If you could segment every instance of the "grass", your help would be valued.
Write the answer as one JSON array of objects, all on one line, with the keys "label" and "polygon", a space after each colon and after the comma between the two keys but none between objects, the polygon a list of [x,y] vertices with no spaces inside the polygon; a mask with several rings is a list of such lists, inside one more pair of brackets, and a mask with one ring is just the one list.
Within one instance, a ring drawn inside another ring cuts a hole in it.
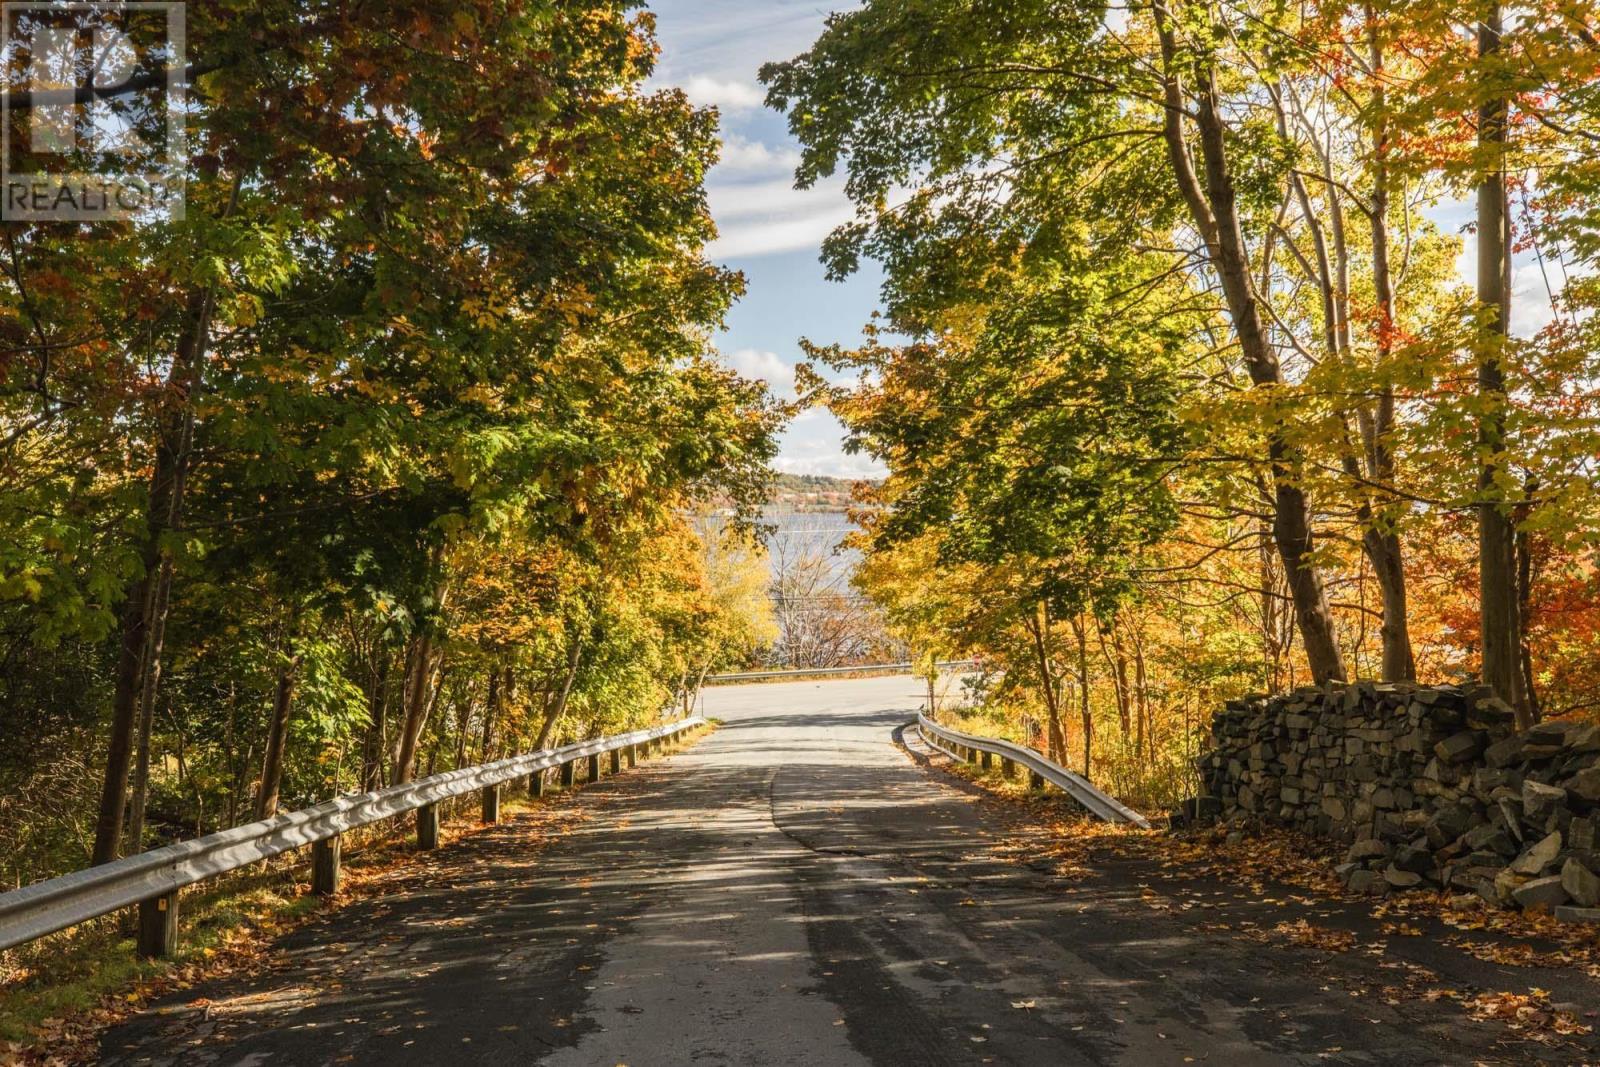
[{"label": "grass", "polygon": [[[144,960],[136,955],[130,910],[106,916],[0,954],[0,1064],[92,1062],[97,1056],[99,1032],[164,994],[210,979],[259,967],[269,958],[274,941],[316,915],[364,895],[376,874],[415,855],[410,819],[400,818],[378,827],[345,835],[344,886],[337,897],[326,900],[309,892],[309,850],[264,862],[185,891],[181,897],[179,951],[168,960]],[[476,793],[456,798],[444,811],[440,848],[483,828]],[[661,755],[672,755],[694,744],[715,727],[707,725],[667,742]],[[519,795],[502,801],[502,818],[540,807],[541,801]],[[560,787],[549,784],[545,800],[561,795]],[[608,777],[609,760],[601,759],[603,776]]]}]

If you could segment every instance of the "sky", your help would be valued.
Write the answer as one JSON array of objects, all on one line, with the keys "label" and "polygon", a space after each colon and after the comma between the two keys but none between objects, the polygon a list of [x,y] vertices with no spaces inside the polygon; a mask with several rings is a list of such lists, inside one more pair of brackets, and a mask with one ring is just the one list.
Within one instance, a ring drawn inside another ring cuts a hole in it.
[{"label": "sky", "polygon": [[[819,258],[822,239],[853,213],[839,177],[802,192],[792,187],[799,146],[788,134],[785,116],[764,108],[758,72],[764,62],[789,59],[805,51],[820,33],[829,10],[846,5],[814,0],[653,0],[661,53],[653,83],[682,87],[695,104],[719,108],[725,144],[721,161],[708,178],[708,197],[721,236],[707,251],[712,259],[746,275],[747,294],[734,308],[716,344],[727,363],[744,375],[764,379],[780,396],[793,397],[793,367],[801,359],[800,338],[822,343],[855,344],[876,305],[880,274],[869,265],[845,282],[828,282]],[[845,455],[842,428],[830,413],[816,408],[799,415],[784,435],[776,465],[781,471],[851,477],[880,476],[885,472],[868,457]]]}]

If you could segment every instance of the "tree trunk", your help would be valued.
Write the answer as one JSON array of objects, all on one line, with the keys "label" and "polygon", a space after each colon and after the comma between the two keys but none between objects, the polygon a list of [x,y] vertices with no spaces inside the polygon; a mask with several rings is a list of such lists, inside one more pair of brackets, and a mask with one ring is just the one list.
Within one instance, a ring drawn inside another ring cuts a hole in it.
[{"label": "tree trunk", "polygon": [[[1519,615],[1519,660],[1523,698],[1531,723],[1542,720],[1542,712],[1533,673],[1533,663],[1530,637],[1528,632],[1531,615],[1531,598],[1534,579],[1533,556],[1530,535],[1519,529],[1515,536]],[[1532,496],[1537,489],[1530,483],[1527,495]]]},{"label": "tree trunk", "polygon": [[[1199,135],[1205,178],[1203,188],[1193,168],[1182,123],[1187,108],[1181,76],[1177,69],[1177,43],[1167,0],[1157,0],[1154,6],[1164,61],[1166,107],[1164,129],[1170,165],[1223,288],[1231,319],[1250,378],[1257,388],[1283,385],[1282,371],[1266,334],[1251,278],[1225,141],[1226,126],[1215,90],[1215,72],[1209,57],[1195,62],[1194,116]],[[1309,562],[1315,547],[1309,502],[1295,480],[1296,455],[1282,431],[1275,428],[1267,433],[1274,505],[1273,537],[1286,573],[1303,644],[1315,681],[1344,681],[1347,677],[1320,571]]]},{"label": "tree trunk", "polygon": [[1147,672],[1141,628],[1136,627],[1133,636],[1137,723],[1136,752],[1144,752],[1148,741],[1147,759],[1153,764],[1155,753],[1155,743],[1150,708]]},{"label": "tree trunk", "polygon": [[484,723],[480,743],[480,762],[487,763],[494,759],[494,746],[499,722],[503,714],[505,699],[504,687],[507,683],[501,676],[501,668],[497,663],[490,667],[488,681],[488,690]]},{"label": "tree trunk", "polygon": [[470,690],[458,704],[455,752],[453,766],[458,769],[467,765],[468,739],[468,729],[473,702],[471,698]]},{"label": "tree trunk", "polygon": [[[1385,486],[1393,486],[1396,472],[1390,441],[1396,418],[1395,394],[1386,369],[1392,354],[1396,313],[1390,262],[1390,245],[1387,215],[1390,201],[1388,165],[1389,137],[1383,52],[1378,39],[1376,19],[1372,6],[1368,4],[1369,61],[1373,78],[1373,185],[1370,221],[1373,281],[1377,315],[1376,344],[1381,383],[1373,414],[1371,439],[1367,447],[1367,465],[1373,481]],[[1417,673],[1409,631],[1408,606],[1403,552],[1398,533],[1372,528],[1370,521],[1362,541],[1378,582],[1383,603],[1382,648],[1384,681],[1414,681]]]},{"label": "tree trunk", "polygon": [[99,806],[92,863],[98,865],[117,859],[122,834],[138,710],[154,648],[164,635],[165,611],[157,609],[164,600],[158,596],[161,569],[165,560],[164,538],[181,520],[185,485],[191,457],[195,419],[194,403],[200,384],[202,363],[208,343],[211,294],[207,290],[190,296],[183,332],[166,382],[167,413],[158,419],[156,447],[140,555],[139,576],[130,583],[123,607],[106,768]]},{"label": "tree trunk", "polygon": [[541,750],[548,746],[555,726],[564,712],[580,665],[583,640],[581,637],[574,639],[569,649],[564,679],[554,703],[547,710],[534,749]]},{"label": "tree trunk", "polygon": [[1047,742],[1050,750],[1048,754],[1053,761],[1060,763],[1066,759],[1067,743],[1060,715],[1059,696],[1047,648],[1049,621],[1047,608],[1041,603],[1036,617],[1027,617],[1025,622],[1032,636],[1047,714]]},{"label": "tree trunk", "polygon": [[140,696],[137,748],[133,772],[132,796],[128,818],[127,848],[129,855],[143,851],[149,784],[154,708],[161,670],[161,659],[164,642],[164,621],[167,615],[173,568],[171,559],[163,559],[159,569],[155,594],[155,618],[162,621],[152,628]]},{"label": "tree trunk", "polygon": [[[1524,696],[1519,659],[1520,620],[1516,576],[1515,532],[1500,485],[1505,439],[1504,414],[1506,394],[1501,350],[1508,332],[1510,308],[1509,216],[1503,157],[1508,105],[1503,96],[1486,100],[1480,108],[1478,140],[1492,162],[1477,189],[1477,295],[1484,331],[1478,376],[1479,392],[1484,402],[1477,438],[1484,460],[1480,474],[1479,535],[1482,679],[1515,710],[1519,729],[1533,724]],[[1486,60],[1499,52],[1503,20],[1498,2],[1491,2],[1478,31],[1478,55]]]},{"label": "tree trunk", "polygon": [[391,656],[381,645],[377,649],[378,663],[369,692],[369,721],[363,744],[360,790],[372,791],[382,787],[382,756],[386,722],[388,679]]},{"label": "tree trunk", "polygon": [[432,667],[433,652],[432,635],[427,632],[412,637],[408,643],[403,720],[393,765],[393,779],[396,784],[409,783],[413,777],[416,753],[431,702],[428,682]]},{"label": "tree trunk", "polygon": [[1128,670],[1129,666],[1126,650],[1117,627],[1115,623],[1109,626],[1109,648],[1107,640],[1107,627],[1099,627],[1099,634],[1103,653],[1110,667],[1122,741],[1126,744],[1133,730],[1133,712]]},{"label": "tree trunk", "polygon": [[1091,777],[1093,730],[1087,643],[1087,626],[1081,615],[1074,617],[1072,624],[1077,644],[1077,668],[1080,711],[1084,750],[1083,757],[1083,774],[1086,779]]},{"label": "tree trunk", "polygon": [[269,818],[278,812],[289,724],[300,659],[293,651],[293,642],[296,628],[291,621],[281,654],[282,658],[277,674],[272,712],[266,742],[260,791],[257,798],[256,815],[257,820]]}]

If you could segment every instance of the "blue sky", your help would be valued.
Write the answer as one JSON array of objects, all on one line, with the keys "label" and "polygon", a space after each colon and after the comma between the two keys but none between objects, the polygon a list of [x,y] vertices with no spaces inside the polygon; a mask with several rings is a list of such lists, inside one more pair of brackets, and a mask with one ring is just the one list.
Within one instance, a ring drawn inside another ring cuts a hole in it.
[{"label": "blue sky", "polygon": [[[821,343],[854,343],[876,305],[879,274],[870,269],[842,283],[827,281],[818,258],[822,238],[853,213],[838,179],[801,193],[791,187],[799,146],[788,136],[785,117],[760,106],[765,93],[758,81],[758,69],[767,61],[788,59],[806,50],[822,29],[828,11],[845,5],[811,0],[653,0],[662,52],[654,82],[682,87],[695,103],[719,108],[725,142],[723,161],[709,177],[708,195],[721,235],[709,251],[712,258],[746,274],[748,292],[731,313],[726,331],[715,340],[726,361],[742,373],[767,380],[779,395],[792,395],[792,373],[802,336]],[[777,466],[787,472],[859,476],[883,473],[865,457],[844,455],[841,427],[826,411],[803,412],[785,434]]]}]

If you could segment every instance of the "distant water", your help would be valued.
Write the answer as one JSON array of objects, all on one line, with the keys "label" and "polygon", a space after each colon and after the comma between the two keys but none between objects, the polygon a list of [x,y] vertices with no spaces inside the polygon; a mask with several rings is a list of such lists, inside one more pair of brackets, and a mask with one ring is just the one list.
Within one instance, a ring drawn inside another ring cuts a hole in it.
[{"label": "distant water", "polygon": [[829,584],[840,592],[849,592],[848,579],[861,558],[858,551],[838,547],[844,538],[857,528],[843,511],[798,511],[788,508],[770,508],[763,511],[761,521],[764,527],[770,527],[763,535],[769,555],[769,564],[774,572],[786,563],[804,557],[820,557],[828,560]]}]

